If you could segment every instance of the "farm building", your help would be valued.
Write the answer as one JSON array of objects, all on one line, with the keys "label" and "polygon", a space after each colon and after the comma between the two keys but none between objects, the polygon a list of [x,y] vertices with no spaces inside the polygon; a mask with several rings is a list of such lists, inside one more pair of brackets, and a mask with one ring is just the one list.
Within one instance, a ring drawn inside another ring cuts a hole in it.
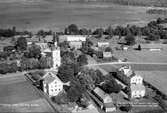
[{"label": "farm building", "polygon": [[130,87],[130,95],[132,99],[135,98],[141,98],[145,96],[146,91],[145,86],[141,84],[137,84],[136,86],[136,84],[132,84]]},{"label": "farm building", "polygon": [[112,57],[112,53],[110,52],[103,52],[103,57],[106,58],[111,58]]},{"label": "farm building", "polygon": [[87,37],[83,35],[60,35],[59,38],[59,43],[66,41],[69,42],[85,42]]},{"label": "farm building", "polygon": [[138,75],[135,75],[131,77],[130,80],[130,84],[143,84],[143,77],[142,77]]},{"label": "farm building", "polygon": [[100,98],[100,100],[104,103],[112,103],[112,98],[109,96],[111,95],[109,95],[103,91],[103,90],[98,87],[97,86],[94,90],[94,92],[96,95],[96,96]]},{"label": "farm building", "polygon": [[124,72],[122,73],[128,77],[130,77],[133,73],[132,68],[131,70],[131,66],[130,66],[124,65],[126,66],[122,66],[119,70],[119,71]]},{"label": "farm building", "polygon": [[105,47],[109,47],[109,42],[99,42],[98,41],[97,46],[101,48],[102,46],[102,48]]},{"label": "farm building", "polygon": [[91,94],[96,103],[100,106],[100,108],[104,110],[106,112],[111,112],[116,111],[116,108],[114,104],[113,105],[113,101],[110,95],[106,93],[101,89],[98,87],[96,87],[92,92]]}]

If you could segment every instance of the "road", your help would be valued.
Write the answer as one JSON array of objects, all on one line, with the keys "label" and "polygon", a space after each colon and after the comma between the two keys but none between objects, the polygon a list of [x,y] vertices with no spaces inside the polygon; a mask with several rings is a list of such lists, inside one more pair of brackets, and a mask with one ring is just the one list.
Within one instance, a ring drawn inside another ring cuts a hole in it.
[{"label": "road", "polygon": [[109,64],[113,65],[122,64],[122,65],[127,64],[129,65],[134,64],[138,64],[141,65],[139,64],[148,65],[146,64],[153,65],[162,65],[167,66],[167,63],[159,63],[147,62],[149,63],[145,62],[114,62],[100,63],[96,63],[98,62],[86,65],[87,66],[96,66],[107,65],[111,65]]},{"label": "road", "polygon": [[158,63],[154,62],[156,63],[150,62],[112,62],[102,63],[98,63],[95,61],[91,61],[94,59],[89,57],[87,58],[92,60],[88,62],[90,63],[89,64],[85,66],[91,67],[98,66],[104,69],[108,72],[114,71],[115,69],[113,68],[118,68],[122,66],[123,65],[127,65],[125,64],[130,65],[131,65],[132,69],[136,71],[166,71],[167,69],[167,63]]},{"label": "road", "polygon": [[15,73],[13,77],[12,74],[10,74],[7,76],[1,77],[0,80],[0,111],[7,112],[55,112],[55,111],[50,105],[45,98],[40,95],[32,85],[26,78],[23,74],[23,73],[16,74]]}]

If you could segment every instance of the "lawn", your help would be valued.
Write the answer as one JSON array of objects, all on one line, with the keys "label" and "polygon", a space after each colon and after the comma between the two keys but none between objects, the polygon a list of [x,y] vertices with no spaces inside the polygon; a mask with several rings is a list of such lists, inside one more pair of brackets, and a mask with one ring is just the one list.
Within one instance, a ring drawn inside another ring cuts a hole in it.
[{"label": "lawn", "polygon": [[1,105],[0,107],[0,111],[9,112],[54,112],[53,110],[46,100],[42,97],[39,94],[33,87],[24,77],[25,76],[16,76],[12,77],[2,78],[0,80],[0,101]]}]

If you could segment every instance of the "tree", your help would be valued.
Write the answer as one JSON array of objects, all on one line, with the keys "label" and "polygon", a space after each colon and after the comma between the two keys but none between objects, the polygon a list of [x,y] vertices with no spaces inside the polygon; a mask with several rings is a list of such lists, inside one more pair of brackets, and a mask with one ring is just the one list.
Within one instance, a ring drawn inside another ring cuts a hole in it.
[{"label": "tree", "polygon": [[122,86],[118,84],[117,83],[114,79],[110,80],[105,80],[105,82],[99,87],[102,88],[105,92],[110,94],[114,92],[115,93],[121,92],[120,91],[122,88]]},{"label": "tree", "polygon": [[106,34],[109,35],[110,38],[112,38],[113,34],[113,30],[111,26],[109,26],[105,31]]},{"label": "tree", "polygon": [[95,76],[95,74],[94,70],[93,70],[86,68],[82,68],[80,72],[79,72],[77,76],[76,74],[76,77],[79,81],[82,86],[86,89],[88,90],[92,90],[95,86],[95,80],[93,80],[93,76]]},{"label": "tree", "polygon": [[19,50],[23,51],[27,49],[27,42],[26,38],[22,37],[21,37],[17,39],[16,46],[17,50]]},{"label": "tree", "polygon": [[87,65],[88,64],[87,60],[87,56],[84,54],[80,55],[77,59],[77,60],[80,66]]},{"label": "tree", "polygon": [[130,33],[126,35],[128,36],[125,37],[125,40],[127,45],[131,45],[135,44],[135,40],[134,36]]},{"label": "tree", "polygon": [[125,105],[127,106],[122,106],[121,105],[120,110],[128,112],[129,111],[133,108],[132,107],[130,104]]},{"label": "tree", "polygon": [[105,50],[105,52],[112,52],[112,49],[109,47],[108,46]]},{"label": "tree", "polygon": [[31,58],[40,58],[41,56],[41,50],[39,46],[33,43],[31,46],[31,47],[28,48],[28,57]]},{"label": "tree", "polygon": [[72,65],[66,64],[64,64],[60,66],[58,70],[58,76],[63,82],[67,82],[73,80],[74,78],[74,71],[71,66]]},{"label": "tree", "polygon": [[141,45],[139,43],[138,48],[138,50],[141,51]]},{"label": "tree", "polygon": [[83,93],[84,93],[84,89],[83,89],[81,84],[76,81],[78,80],[73,80],[72,82],[71,80],[71,85],[66,92],[67,92],[67,96],[71,102],[75,102],[81,98]]},{"label": "tree", "polygon": [[47,68],[47,61],[46,57],[41,57],[39,60],[39,64],[41,69],[43,69]]},{"label": "tree", "polygon": [[79,30],[77,26],[78,25],[72,24],[68,26],[67,31],[69,31],[69,34],[72,35],[77,35],[79,32]]},{"label": "tree", "polygon": [[61,55],[62,57],[62,64],[71,64],[75,62],[75,57],[73,52],[67,52],[69,51],[65,52]]},{"label": "tree", "polygon": [[79,34],[82,35],[88,35],[89,33],[89,31],[85,28],[83,28],[79,30]]},{"label": "tree", "polygon": [[0,59],[5,59],[6,60],[8,56],[6,52],[0,52]]},{"label": "tree", "polygon": [[102,38],[104,32],[103,28],[99,28],[97,29],[92,33],[97,36],[95,37],[97,38]]},{"label": "tree", "polygon": [[95,84],[97,85],[104,81],[105,78],[104,77],[100,70],[96,70],[95,72],[96,72]]}]

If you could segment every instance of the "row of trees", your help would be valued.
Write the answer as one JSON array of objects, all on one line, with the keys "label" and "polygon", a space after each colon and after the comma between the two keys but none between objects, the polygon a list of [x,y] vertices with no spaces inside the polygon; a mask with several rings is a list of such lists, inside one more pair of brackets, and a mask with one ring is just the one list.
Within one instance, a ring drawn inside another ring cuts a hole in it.
[{"label": "row of trees", "polygon": [[84,92],[84,88],[77,79],[76,77],[79,71],[80,71],[80,67],[87,64],[87,59],[85,55],[83,54],[82,54],[77,57],[75,56],[73,51],[64,51],[63,53],[63,50],[61,54],[62,60],[62,64],[59,68],[58,71],[58,76],[63,82],[67,82],[70,81],[70,86],[64,86],[64,90],[65,89],[67,93],[67,97],[68,97],[70,102],[75,102],[80,98],[81,98]]},{"label": "row of trees", "polygon": [[149,22],[146,26],[142,27],[138,27],[134,25],[131,25],[133,26],[127,25],[126,27],[120,26],[115,27],[117,28],[113,28],[110,26],[104,29],[105,28],[98,28],[92,31],[91,29],[87,29],[85,28],[79,29],[77,25],[73,24],[72,24],[65,28],[64,34],[77,35],[96,35],[96,38],[100,38],[104,35],[108,35],[107,39],[108,38],[113,38],[111,37],[115,35],[122,36],[128,36],[126,37],[133,36],[147,36],[147,39],[150,40],[167,39],[167,30],[164,30],[162,26],[158,24],[166,23],[167,19],[166,18],[164,19],[158,18],[157,20]]}]

